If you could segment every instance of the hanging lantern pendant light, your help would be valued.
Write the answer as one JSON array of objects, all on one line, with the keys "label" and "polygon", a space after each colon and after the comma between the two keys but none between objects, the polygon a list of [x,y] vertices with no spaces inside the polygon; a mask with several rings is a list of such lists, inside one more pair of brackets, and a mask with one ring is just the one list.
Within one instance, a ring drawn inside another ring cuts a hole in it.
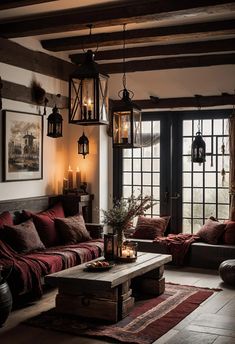
[{"label": "hanging lantern pendant light", "polygon": [[[89,49],[85,54],[85,60],[69,78],[69,123],[81,125],[89,125],[108,124],[108,80],[109,76],[100,72],[99,70],[99,66],[94,60],[94,53]],[[90,36],[92,26],[89,24],[90,32]]]},{"label": "hanging lantern pendant light", "polygon": [[78,143],[78,154],[82,154],[84,159],[87,154],[89,154],[89,141],[87,137],[85,135],[83,131],[83,135],[79,138]]},{"label": "hanging lantern pendant light", "polygon": [[141,110],[138,105],[134,103],[131,99],[134,95],[134,93],[126,88],[125,58],[125,25],[124,23],[123,38],[123,76],[122,80],[123,84],[123,90],[119,91],[118,96],[122,95],[122,99],[118,103],[118,105],[112,108],[112,119],[113,141],[113,147],[126,148],[134,148],[141,147]]},{"label": "hanging lantern pendant light", "polygon": [[200,164],[206,161],[205,156],[206,158],[206,146],[205,142],[202,137],[202,134],[200,128],[200,119],[198,122],[198,130],[195,137],[193,142],[192,143],[192,162],[196,162]]}]

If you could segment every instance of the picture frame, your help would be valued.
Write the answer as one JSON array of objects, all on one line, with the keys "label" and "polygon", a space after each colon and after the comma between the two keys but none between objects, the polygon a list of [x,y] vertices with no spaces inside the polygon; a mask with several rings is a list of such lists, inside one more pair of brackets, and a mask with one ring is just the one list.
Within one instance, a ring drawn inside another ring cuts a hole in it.
[{"label": "picture frame", "polygon": [[3,115],[3,181],[6,182],[30,180],[37,180],[43,178],[43,116],[39,114],[9,110],[4,110]]}]

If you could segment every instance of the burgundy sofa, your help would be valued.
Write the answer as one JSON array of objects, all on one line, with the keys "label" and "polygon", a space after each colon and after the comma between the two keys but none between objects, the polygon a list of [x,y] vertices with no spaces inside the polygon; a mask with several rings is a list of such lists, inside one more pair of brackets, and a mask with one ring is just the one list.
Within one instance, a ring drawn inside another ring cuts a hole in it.
[{"label": "burgundy sofa", "polygon": [[[24,216],[30,216],[30,212],[22,213],[21,209],[29,209],[34,213],[44,214],[46,208],[54,209],[53,204],[59,201],[59,197],[52,197],[45,196],[34,198],[0,202],[0,236],[0,265],[6,274],[11,270],[10,274],[7,280],[14,300],[18,300],[22,296],[26,296],[32,298],[40,298],[43,292],[44,276],[88,261],[103,255],[102,225],[93,224],[86,224],[86,228],[91,237],[80,242],[74,242],[65,244],[59,241],[54,245],[46,245],[40,249],[32,250],[28,252],[19,252],[14,246],[10,245],[8,240],[4,240],[4,235],[1,234],[9,228],[6,226],[10,224],[9,213],[14,216],[14,225],[21,222],[23,217],[23,223],[28,220]],[[50,224],[55,220],[51,219]],[[35,245],[35,239],[32,244]]]}]

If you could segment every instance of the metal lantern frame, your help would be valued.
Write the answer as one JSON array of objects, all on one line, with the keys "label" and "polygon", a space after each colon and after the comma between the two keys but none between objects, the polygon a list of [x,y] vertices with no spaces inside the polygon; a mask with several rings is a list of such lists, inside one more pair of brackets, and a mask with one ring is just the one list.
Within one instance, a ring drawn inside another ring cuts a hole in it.
[{"label": "metal lantern frame", "polygon": [[126,148],[136,148],[141,147],[141,110],[139,106],[130,100],[129,93],[124,87],[123,93],[123,97],[121,101],[119,101],[117,105],[112,108],[112,115],[113,137],[113,147]]},{"label": "metal lantern frame", "polygon": [[47,128],[47,136],[54,138],[62,137],[63,123],[63,119],[56,106],[54,106],[54,107],[51,114],[49,115],[47,119],[48,123]]},{"label": "metal lantern frame", "polygon": [[206,146],[205,142],[202,137],[202,133],[200,129],[200,119],[198,122],[198,130],[196,133],[196,135],[192,143],[191,152],[192,162],[195,162],[200,164],[206,161]]},{"label": "metal lantern frame", "polygon": [[126,88],[126,83],[125,60],[125,33],[126,23],[123,26],[123,76],[122,80],[123,84],[123,90],[119,91],[118,96],[122,93],[122,98],[115,107],[115,104],[112,109],[112,124],[113,148],[117,147],[120,148],[138,148],[142,146],[141,137],[142,133],[141,116],[141,108],[130,99],[134,96],[134,93]]},{"label": "metal lantern frame", "polygon": [[85,135],[83,131],[83,135],[79,138],[77,142],[78,142],[78,154],[82,154],[84,159],[87,154],[89,154],[89,141],[87,137]]},{"label": "metal lantern frame", "polygon": [[109,76],[100,72],[99,70],[99,66],[94,60],[94,54],[91,49],[85,53],[85,60],[69,78],[69,123],[80,125],[97,125],[108,124],[108,80]]}]

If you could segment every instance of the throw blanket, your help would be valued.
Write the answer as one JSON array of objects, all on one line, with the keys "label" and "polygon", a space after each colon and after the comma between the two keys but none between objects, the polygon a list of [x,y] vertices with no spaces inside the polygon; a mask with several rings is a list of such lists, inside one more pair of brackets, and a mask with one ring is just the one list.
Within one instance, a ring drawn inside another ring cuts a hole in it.
[{"label": "throw blanket", "polygon": [[153,242],[157,243],[163,247],[166,251],[168,253],[172,255],[172,262],[176,265],[182,265],[184,264],[184,260],[187,253],[191,244],[196,241],[200,240],[199,236],[191,234],[185,234],[179,233],[181,234],[170,234],[166,237],[157,237]]},{"label": "throw blanket", "polygon": [[30,292],[32,296],[37,298],[41,297],[43,291],[42,288],[42,277],[48,274],[62,270],[99,257],[103,252],[103,243],[102,239],[97,239],[87,242],[83,242],[78,244],[48,248],[43,251],[39,251],[26,254],[20,254],[16,252],[9,246],[0,240],[0,265],[7,267],[13,266],[13,270],[8,279],[8,283],[12,292],[13,297]]}]

